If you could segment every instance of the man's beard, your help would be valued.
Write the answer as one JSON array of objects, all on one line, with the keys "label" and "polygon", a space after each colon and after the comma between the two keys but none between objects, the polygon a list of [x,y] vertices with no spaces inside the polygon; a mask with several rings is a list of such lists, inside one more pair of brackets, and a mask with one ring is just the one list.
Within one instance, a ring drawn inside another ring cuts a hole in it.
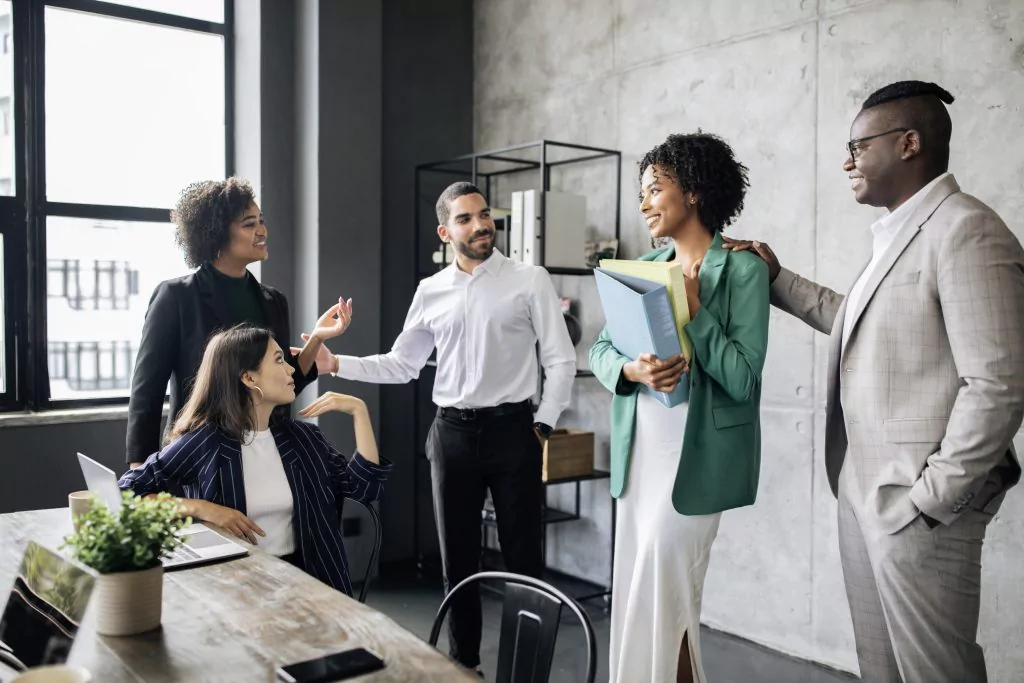
[{"label": "man's beard", "polygon": [[[492,233],[490,239],[485,242],[472,243],[472,241],[466,242],[453,241],[456,250],[465,257],[472,260],[483,261],[490,257],[495,248],[495,240]],[[476,235],[473,239],[481,236]]]}]

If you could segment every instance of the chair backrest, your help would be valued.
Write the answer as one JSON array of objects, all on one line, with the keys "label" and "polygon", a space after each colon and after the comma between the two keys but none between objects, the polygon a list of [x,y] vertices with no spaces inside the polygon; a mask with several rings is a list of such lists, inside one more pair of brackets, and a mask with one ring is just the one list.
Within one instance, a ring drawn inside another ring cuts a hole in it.
[{"label": "chair backrest", "polygon": [[593,683],[596,675],[596,641],[590,619],[577,602],[549,584],[535,578],[504,572],[481,572],[467,578],[454,587],[444,599],[435,618],[429,641],[432,646],[436,646],[440,631],[454,596],[469,585],[491,580],[504,582],[506,586],[501,623],[496,683],[547,683],[549,679],[562,609],[567,606],[575,615],[583,627],[587,649],[586,683]]},{"label": "chair backrest", "polygon": [[382,527],[379,515],[373,504],[353,499],[345,499],[356,503],[363,507],[368,513],[372,521],[374,528],[374,543],[373,548],[367,563],[358,599],[360,603],[365,603],[368,590],[371,581],[372,575],[381,546],[382,534]]}]

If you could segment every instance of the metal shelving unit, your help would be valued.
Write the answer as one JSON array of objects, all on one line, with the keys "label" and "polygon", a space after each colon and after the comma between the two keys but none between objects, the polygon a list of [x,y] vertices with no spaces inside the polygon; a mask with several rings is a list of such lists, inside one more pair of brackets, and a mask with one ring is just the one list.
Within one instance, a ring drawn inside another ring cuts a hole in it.
[{"label": "metal shelving unit", "polygon": [[[614,237],[620,239],[621,181],[621,151],[547,140],[539,141],[471,154],[451,159],[422,164],[416,167],[414,187],[415,197],[414,244],[417,272],[417,281],[434,274],[448,265],[443,245],[431,228],[429,242],[425,242],[424,214],[430,216],[427,227],[434,228],[434,203],[443,188],[460,177],[480,187],[491,201],[495,183],[503,177],[519,174],[537,174],[535,188],[540,190],[539,220],[542,237],[545,233],[545,192],[551,190],[551,170],[570,165],[614,159],[615,192]],[[546,486],[575,484],[575,503],[573,512],[545,507],[543,521],[546,529],[549,524],[569,523],[580,519],[580,482],[607,479],[610,475],[605,471],[595,470],[592,474],[550,482]],[[421,468],[427,460],[422,450],[418,450],[413,472],[414,498],[414,552],[418,566],[422,571],[426,564],[420,540]],[[576,597],[581,600],[610,596],[610,585],[604,586],[554,570],[546,570],[545,575],[557,584],[585,584],[594,590]],[[413,427],[420,444],[425,443],[425,432],[421,427],[421,397],[417,389],[413,410]],[[593,276],[592,268],[553,268],[548,268],[549,274],[565,276]],[[500,555],[485,547],[483,559],[486,565],[500,566]],[[485,546],[489,530],[496,529],[495,520],[482,519]],[[576,372],[576,378],[594,378],[592,371],[583,370]],[[612,501],[612,548],[614,552],[615,505]],[[545,240],[541,238],[540,259],[543,264],[545,256]],[[442,255],[439,264],[431,260],[437,250]],[[545,531],[544,556],[546,565],[547,535]],[[424,250],[425,243],[435,245],[431,250]],[[436,361],[432,359],[427,365],[436,369]],[[440,181],[431,185],[430,177]]]}]

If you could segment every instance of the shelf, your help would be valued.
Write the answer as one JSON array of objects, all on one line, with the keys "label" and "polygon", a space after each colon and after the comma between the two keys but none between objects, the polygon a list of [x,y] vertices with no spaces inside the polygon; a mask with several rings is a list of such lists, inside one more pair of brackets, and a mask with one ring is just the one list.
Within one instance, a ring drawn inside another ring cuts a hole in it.
[{"label": "shelf", "polygon": [[[546,525],[580,520],[580,517],[572,513],[545,506],[543,513],[542,520],[542,524]],[[495,519],[483,518],[482,523],[486,526],[493,528],[497,528],[497,523]]]},{"label": "shelf", "polygon": [[608,471],[600,470],[594,470],[592,473],[543,482],[548,486],[586,481],[606,479],[610,477],[610,473]]},{"label": "shelf", "polygon": [[594,272],[594,268],[582,268],[560,267],[549,267],[548,270],[549,274],[554,275],[577,276],[593,276]]},{"label": "shelf", "polygon": [[[610,596],[610,587],[557,570],[545,568],[543,572],[542,579],[577,600],[581,601]],[[507,571],[506,566],[500,551],[490,548],[486,548],[482,551],[481,570]],[[504,594],[503,587],[489,583],[485,583],[480,586],[488,591],[500,595]]]}]

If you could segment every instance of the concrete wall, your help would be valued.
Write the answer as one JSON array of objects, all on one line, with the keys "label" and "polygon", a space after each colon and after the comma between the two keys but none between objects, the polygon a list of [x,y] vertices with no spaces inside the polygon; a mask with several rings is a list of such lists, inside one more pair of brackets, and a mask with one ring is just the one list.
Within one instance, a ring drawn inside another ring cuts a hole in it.
[{"label": "concrete wall", "polygon": [[[479,1],[475,4],[476,49],[475,140],[478,150],[545,137],[623,150],[623,251],[633,258],[650,247],[635,207],[637,158],[669,133],[703,129],[725,136],[752,172],[745,216],[729,234],[759,237],[771,243],[787,267],[845,292],[870,254],[869,226],[877,214],[854,203],[841,167],[850,123],[865,95],[889,81],[911,78],[936,81],[955,94],[952,167],[964,188],[995,207],[1018,235],[1024,237],[1024,139],[1019,134],[1024,102],[1024,1],[893,0],[889,1],[803,0],[655,2],[651,0]],[[856,662],[838,555],[834,501],[828,489],[822,461],[825,338],[774,311],[763,399],[764,453],[758,505],[726,514],[714,549],[705,592],[704,619],[709,624],[798,655],[854,670]],[[1024,494],[1015,490],[991,528],[984,559],[984,606],[980,639],[988,654],[991,681],[1024,679],[1024,597],[1019,586],[1024,551]],[[550,530],[554,563],[605,580],[609,528],[604,488],[592,491],[583,506],[591,521]],[[607,459],[607,395],[591,380],[581,380],[566,422],[595,429]],[[602,323],[592,282],[561,278],[561,293],[581,297],[587,346]],[[614,185],[590,188],[591,222],[598,233],[611,233],[606,210]]]}]

